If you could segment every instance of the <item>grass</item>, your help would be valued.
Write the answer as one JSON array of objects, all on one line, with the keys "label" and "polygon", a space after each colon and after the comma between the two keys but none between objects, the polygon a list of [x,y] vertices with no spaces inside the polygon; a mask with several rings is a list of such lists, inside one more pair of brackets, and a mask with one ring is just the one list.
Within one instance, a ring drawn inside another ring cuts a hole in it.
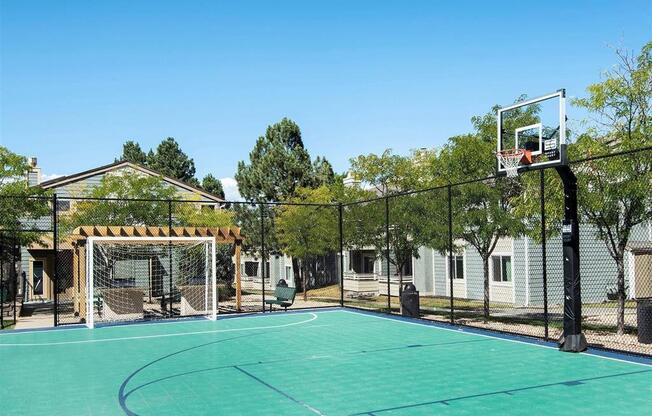
[{"label": "grass", "polygon": [[[483,301],[454,298],[455,318],[472,320],[478,322],[484,322]],[[422,315],[431,315],[448,317],[450,313],[450,297],[439,297],[425,296],[420,298],[420,307]],[[544,327],[545,323],[542,316],[535,316],[524,314],[519,316],[500,316],[490,315],[489,322],[517,325],[526,325],[539,328]],[[362,298],[350,298],[345,296],[345,304],[367,309],[387,311],[387,295]],[[339,284],[308,290],[308,299],[315,301],[332,302],[339,302],[340,296]],[[615,325],[585,322],[582,327],[586,330],[600,332],[615,333],[617,329]],[[617,308],[617,301],[604,301],[606,302],[582,304],[585,311],[589,311],[591,307]],[[563,318],[551,316],[548,323],[549,329],[563,329]],[[490,302],[490,310],[514,309],[513,304]],[[399,304],[397,296],[391,296],[391,313],[400,313]],[[627,301],[625,307],[629,309],[636,308],[636,301]],[[626,327],[625,332],[631,334],[636,334],[636,328]],[[296,297],[303,296],[299,292]]]},{"label": "grass", "polygon": [[5,319],[3,323],[4,326],[1,328],[0,329],[6,330],[7,329],[12,329],[15,324],[15,322],[14,321],[9,319]]}]

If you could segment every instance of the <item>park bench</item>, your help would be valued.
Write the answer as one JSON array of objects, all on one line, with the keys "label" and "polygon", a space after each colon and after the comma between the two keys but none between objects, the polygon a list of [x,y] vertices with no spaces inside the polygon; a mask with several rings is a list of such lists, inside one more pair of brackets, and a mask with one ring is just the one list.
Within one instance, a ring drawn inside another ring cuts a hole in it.
[{"label": "park bench", "polygon": [[293,304],[295,298],[296,292],[296,288],[292,287],[282,286],[277,286],[274,291],[274,295],[275,299],[265,300],[265,304],[268,304],[270,308],[270,313],[272,310],[272,305],[278,305],[282,307],[287,311],[287,308]]}]

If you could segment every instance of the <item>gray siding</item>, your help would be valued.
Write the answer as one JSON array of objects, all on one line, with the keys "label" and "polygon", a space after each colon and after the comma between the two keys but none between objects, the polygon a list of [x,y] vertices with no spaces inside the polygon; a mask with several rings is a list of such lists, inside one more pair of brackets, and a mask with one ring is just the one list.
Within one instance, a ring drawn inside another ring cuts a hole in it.
[{"label": "gray siding", "polygon": [[467,299],[484,299],[484,279],[482,259],[478,252],[471,246],[466,246],[466,263],[467,295]]},{"label": "gray siding", "polygon": [[434,260],[434,271],[433,269],[434,277],[434,284],[435,294],[438,296],[444,296],[446,293],[446,256],[444,256],[438,252],[433,252]]},{"label": "gray siding", "polygon": [[519,305],[526,305],[527,277],[529,273],[527,269],[528,263],[527,265],[528,258],[526,258],[526,247],[527,241],[524,239],[516,239],[513,244],[513,253],[512,260],[514,264],[514,274],[513,278],[514,290],[514,304]]},{"label": "gray siding", "polygon": [[418,290],[424,294],[433,294],[433,281],[432,277],[433,273],[432,269],[433,259],[433,251],[430,249],[422,246],[419,250],[419,258],[414,259],[413,266],[413,271],[414,283]]}]

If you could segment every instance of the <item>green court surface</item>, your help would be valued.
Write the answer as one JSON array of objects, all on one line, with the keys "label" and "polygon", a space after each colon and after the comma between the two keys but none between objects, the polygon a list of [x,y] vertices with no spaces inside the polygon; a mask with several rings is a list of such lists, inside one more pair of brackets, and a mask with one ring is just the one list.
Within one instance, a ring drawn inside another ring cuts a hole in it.
[{"label": "green court surface", "polygon": [[460,330],[342,309],[232,317],[225,319],[114,326],[92,329],[82,328],[0,334],[0,415],[323,415],[548,415],[649,415],[652,408],[652,366],[643,362],[632,362],[594,355],[563,353],[549,347]]}]

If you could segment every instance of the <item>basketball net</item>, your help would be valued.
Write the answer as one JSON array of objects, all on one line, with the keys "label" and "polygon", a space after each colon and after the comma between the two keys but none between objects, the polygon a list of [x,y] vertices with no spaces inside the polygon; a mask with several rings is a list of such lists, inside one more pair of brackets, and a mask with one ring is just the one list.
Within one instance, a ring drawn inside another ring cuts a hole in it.
[{"label": "basketball net", "polygon": [[497,157],[500,163],[505,170],[507,177],[513,178],[518,176],[518,169],[523,158],[525,154],[525,149],[510,149],[497,152]]}]

